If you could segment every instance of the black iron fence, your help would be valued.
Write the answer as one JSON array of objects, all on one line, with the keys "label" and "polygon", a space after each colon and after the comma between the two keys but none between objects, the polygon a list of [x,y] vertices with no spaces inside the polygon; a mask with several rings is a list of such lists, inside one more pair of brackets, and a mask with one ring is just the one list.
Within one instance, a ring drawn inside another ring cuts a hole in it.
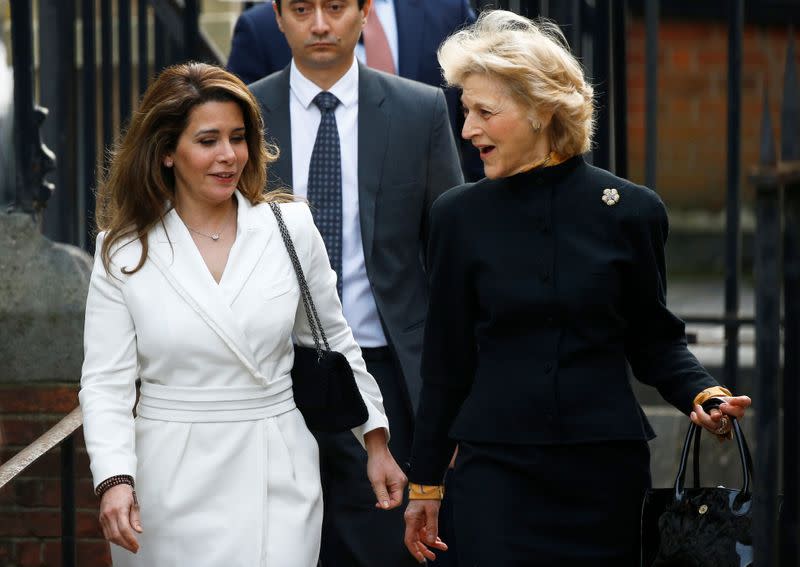
[{"label": "black iron fence", "polygon": [[[755,565],[797,565],[800,561],[800,492],[797,485],[800,475],[798,459],[800,455],[800,368],[800,103],[794,44],[791,36],[787,51],[781,114],[781,135],[780,152],[776,148],[770,112],[765,89],[760,156],[760,162],[749,177],[756,189],[756,340],[756,394],[761,410],[757,415],[757,436],[758,450],[754,516]],[[783,485],[782,526],[777,521],[779,505],[776,487]],[[783,339],[783,372],[781,372],[781,308],[784,312]],[[783,454],[783,475],[779,466],[781,449]],[[783,427],[781,432],[780,415],[783,409]]]}]

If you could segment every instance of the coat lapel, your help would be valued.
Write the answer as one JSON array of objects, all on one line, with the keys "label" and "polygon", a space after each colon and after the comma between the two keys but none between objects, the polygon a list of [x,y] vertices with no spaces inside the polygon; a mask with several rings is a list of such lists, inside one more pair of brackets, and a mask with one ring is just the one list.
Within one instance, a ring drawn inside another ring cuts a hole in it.
[{"label": "coat lapel", "polygon": [[260,216],[247,199],[237,192],[238,209],[237,226],[237,239],[233,246],[221,281],[219,286],[223,292],[224,298],[229,306],[233,304],[244,286],[253,274],[255,269],[262,257],[274,234],[263,222],[259,222]]},{"label": "coat lapel", "polygon": [[259,91],[257,95],[262,106],[264,116],[266,140],[278,146],[280,153],[279,159],[269,166],[268,177],[268,189],[276,189],[291,190],[293,183],[290,111],[290,67],[288,66],[269,79],[263,91]]},{"label": "coat lapel", "polygon": [[422,44],[423,37],[425,10],[421,9],[420,0],[407,0],[394,3],[398,32],[399,56],[399,75],[418,81],[419,71],[420,51]]},{"label": "coat lapel", "polygon": [[[148,257],[176,292],[223,341],[257,380],[266,382],[266,378],[259,371],[251,348],[228,303],[226,296],[216,283],[208,270],[187,229],[174,209],[165,215],[163,225],[159,224],[153,230]],[[244,257],[243,266],[237,266],[249,275],[260,257],[255,250],[259,243],[250,244],[242,242],[244,250],[240,256]],[[234,258],[230,258],[226,272],[231,268]],[[238,236],[244,241],[250,234]],[[239,195],[240,202],[244,199]]]},{"label": "coat lapel", "polygon": [[374,239],[376,200],[381,183],[388,138],[391,134],[389,130],[390,117],[388,105],[384,104],[386,96],[378,74],[359,63],[358,158],[359,210],[365,258],[370,259]]}]

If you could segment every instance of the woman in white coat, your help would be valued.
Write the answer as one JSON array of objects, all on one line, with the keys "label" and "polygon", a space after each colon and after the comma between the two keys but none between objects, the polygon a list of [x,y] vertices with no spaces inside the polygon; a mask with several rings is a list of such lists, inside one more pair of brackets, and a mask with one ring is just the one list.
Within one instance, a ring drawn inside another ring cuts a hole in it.
[{"label": "woman in white coat", "polygon": [[[370,417],[352,432],[369,451],[368,472],[380,508],[393,508],[401,503],[405,477],[387,449],[388,425],[377,384],[369,374],[344,318],[324,245],[306,204],[289,202],[292,196],[264,193],[267,164],[276,157],[263,140],[259,107],[241,80],[217,67],[191,62],[166,69],[150,87],[117,150],[97,196],[98,247],[86,306],[85,355],[80,394],[86,443],[97,493],[101,495],[100,521],[116,566],[310,567],[316,565],[320,542],[322,503],[317,446],[292,398],[293,335],[298,344],[314,345],[295,275],[268,201],[278,201],[332,349],[342,352],[350,363]],[[142,381],[134,418],[137,379]]]}]

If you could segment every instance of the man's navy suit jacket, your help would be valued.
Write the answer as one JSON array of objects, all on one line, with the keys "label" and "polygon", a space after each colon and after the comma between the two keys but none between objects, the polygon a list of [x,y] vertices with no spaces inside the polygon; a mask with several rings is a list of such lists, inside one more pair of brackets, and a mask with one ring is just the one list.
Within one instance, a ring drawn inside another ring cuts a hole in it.
[{"label": "man's navy suit jacket", "polygon": [[[467,0],[395,0],[398,40],[398,75],[441,88],[443,81],[436,56],[437,49],[447,37],[460,28],[475,21],[475,14]],[[283,33],[279,30],[271,2],[267,2],[248,9],[240,15],[235,26],[227,68],[249,84],[286,67],[291,60],[291,52]],[[462,157],[465,161],[465,173],[468,180],[483,177],[483,169],[476,151],[470,145],[462,148]],[[451,122],[456,140],[460,140],[461,119],[457,92],[452,88],[445,91]]]}]

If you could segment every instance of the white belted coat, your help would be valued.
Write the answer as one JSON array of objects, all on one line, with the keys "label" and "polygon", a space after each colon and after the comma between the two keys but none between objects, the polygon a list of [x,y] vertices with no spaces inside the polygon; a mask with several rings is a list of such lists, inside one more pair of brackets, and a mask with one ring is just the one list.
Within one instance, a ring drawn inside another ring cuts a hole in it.
[{"label": "white belted coat", "polygon": [[[317,446],[292,398],[293,334],[300,344],[313,345],[295,275],[271,209],[265,203],[254,207],[238,193],[237,236],[219,284],[213,279],[189,233],[174,209],[148,234],[149,254],[143,268],[129,276],[121,268],[137,266],[142,246],[136,240],[113,250],[111,273],[107,275],[99,256],[104,234],[99,235],[86,309],[85,354],[80,393],[85,437],[95,485],[113,475],[127,474],[135,477],[144,533],[139,536],[140,549],[136,556],[112,544],[113,563],[118,567],[311,567],[316,565],[320,542],[322,503]],[[343,353],[350,362],[369,412],[368,422],[352,431],[361,442],[366,431],[388,426],[378,385],[369,374],[342,312],[325,247],[305,203],[280,205],[331,347]],[[141,392],[134,419],[135,381],[141,378]]]}]

